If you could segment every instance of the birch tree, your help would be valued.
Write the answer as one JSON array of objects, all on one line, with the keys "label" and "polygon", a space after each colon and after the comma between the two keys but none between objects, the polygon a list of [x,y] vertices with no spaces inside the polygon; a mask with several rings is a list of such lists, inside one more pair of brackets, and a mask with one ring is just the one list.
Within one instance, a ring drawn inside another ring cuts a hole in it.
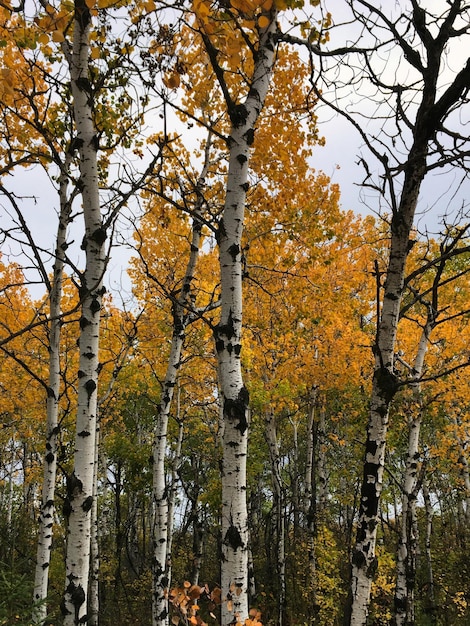
[{"label": "birch tree", "polygon": [[[241,622],[248,618],[248,541],[246,491],[246,461],[249,418],[249,395],[243,379],[241,361],[243,249],[242,238],[248,182],[249,159],[256,126],[268,92],[276,56],[277,6],[272,2],[233,2],[219,13],[205,1],[194,2],[195,24],[207,58],[223,98],[222,109],[224,116],[229,119],[228,128],[217,135],[226,145],[228,165],[222,212],[219,219],[216,236],[219,256],[220,278],[220,318],[213,328],[218,364],[219,390],[222,415],[222,447],[224,456],[222,466],[222,623],[227,624],[235,620]],[[178,86],[180,81],[173,77],[167,84]],[[235,70],[241,64],[242,70],[238,76]]]},{"label": "birch tree", "polygon": [[[377,568],[375,551],[383,477],[390,405],[398,389],[394,363],[397,329],[404,284],[406,263],[413,240],[413,224],[422,185],[426,175],[440,167],[454,167],[465,175],[469,148],[468,139],[458,126],[456,112],[466,105],[470,80],[470,58],[459,56],[452,70],[443,71],[445,57],[468,40],[469,8],[460,0],[451,1],[439,15],[415,0],[406,3],[406,12],[383,9],[363,0],[350,0],[344,4],[358,28],[357,45],[338,49],[308,46],[311,54],[320,56],[319,71],[313,78],[319,98],[352,123],[381,169],[380,181],[374,180],[373,169],[367,158],[361,160],[365,168],[364,188],[374,190],[378,198],[385,201],[391,212],[389,229],[390,249],[380,288],[376,335],[373,347],[375,361],[365,449],[361,496],[355,549],[352,554],[351,607],[348,622],[353,626],[364,626],[367,621],[372,579]],[[367,132],[359,116],[367,117],[367,111],[357,114],[343,102],[331,95],[341,97],[353,82],[366,80],[380,93],[381,103],[385,103],[382,118],[389,120],[377,134]],[[351,74],[346,85],[336,76],[332,93],[330,68],[336,73],[337,66],[329,64],[330,56],[347,67]],[[390,63],[383,65],[374,53],[389,54]],[[402,69],[404,65],[409,69],[411,80]]]},{"label": "birch tree", "polygon": [[59,186],[61,207],[56,242],[56,250],[52,281],[49,285],[49,314],[51,318],[49,332],[49,371],[46,412],[46,449],[43,468],[42,502],[39,517],[38,540],[33,601],[39,604],[33,615],[34,623],[42,624],[47,617],[47,608],[46,604],[55,512],[55,492],[57,468],[57,444],[59,427],[58,422],[61,373],[61,341],[62,311],[61,300],[68,226],[70,219],[72,203],[68,193],[68,168],[66,162]]},{"label": "birch tree", "polygon": [[[397,578],[394,605],[395,609],[394,624],[402,626],[415,621],[415,591],[418,544],[418,526],[416,502],[423,477],[420,468],[420,433],[424,418],[426,397],[423,393],[421,380],[424,376],[426,356],[435,329],[444,332],[442,327],[459,319],[466,311],[466,303],[461,303],[458,294],[461,282],[467,273],[465,260],[457,261],[457,271],[451,269],[455,257],[463,256],[469,251],[463,240],[468,227],[462,226],[447,234],[441,241],[435,258],[422,265],[408,275],[404,283],[411,293],[401,310],[400,317],[408,320],[413,319],[412,311],[418,305],[425,308],[424,321],[415,320],[422,327],[413,363],[409,366],[401,349],[396,356],[397,368],[401,366],[405,370],[400,377],[402,384],[410,379],[411,406],[408,412],[408,445],[405,463],[405,470],[402,482],[401,517],[397,555]],[[426,369],[426,376],[437,378],[447,371],[444,358],[441,363]],[[429,273],[433,274],[431,284],[420,285],[420,278],[426,278]],[[453,368],[458,366],[459,354],[453,355]],[[448,289],[454,284],[455,292]],[[428,254],[424,253],[421,258],[426,259]],[[428,243],[425,247],[434,247]]]},{"label": "birch tree", "polygon": [[97,150],[98,142],[90,97],[91,91],[88,70],[90,47],[91,13],[85,2],[78,0],[75,4],[73,40],[72,47],[68,54],[77,137],[80,154],[80,165],[85,233],[82,245],[86,255],[85,269],[82,278],[80,333],[79,342],[79,379],[74,462],[73,471],[67,480],[66,511],[68,519],[66,570],[66,586],[62,609],[65,626],[71,626],[87,620],[87,595],[90,561],[91,514],[93,503],[93,483],[95,456],[95,441],[97,426],[97,388],[98,382],[100,313],[103,294],[103,279],[106,266],[106,227],[103,221],[100,203]]},{"label": "birch tree", "polygon": [[153,533],[153,591],[152,618],[154,626],[168,623],[169,614],[168,603],[168,591],[170,583],[171,541],[173,515],[171,503],[174,498],[170,496],[174,486],[168,484],[166,466],[168,422],[181,361],[187,325],[202,315],[204,311],[196,312],[195,307],[196,296],[193,292],[192,283],[195,277],[196,268],[202,240],[203,214],[203,196],[201,191],[210,166],[210,148],[211,140],[209,136],[206,146],[204,163],[199,177],[192,192],[195,197],[194,206],[191,211],[192,215],[191,241],[187,264],[178,295],[172,295],[173,331],[167,367],[163,383],[159,411],[155,421],[155,440],[153,454],[153,497],[155,518]]},{"label": "birch tree", "polygon": [[231,124],[227,145],[229,150],[227,179],[224,204],[218,227],[217,238],[219,255],[221,304],[219,321],[213,329],[217,356],[223,431],[222,438],[223,453],[222,472],[222,563],[221,574],[222,604],[222,624],[226,626],[234,621],[243,623],[248,617],[248,540],[246,486],[246,463],[249,421],[249,393],[244,383],[240,359],[242,347],[242,279],[243,273],[242,240],[250,151],[254,138],[254,131],[268,91],[275,58],[274,35],[277,29],[277,10],[272,2],[265,3],[258,18],[259,38],[249,81],[249,92],[241,98],[231,94],[218,56],[220,51],[208,35],[204,20],[199,17],[202,38],[210,61],[223,93]]}]

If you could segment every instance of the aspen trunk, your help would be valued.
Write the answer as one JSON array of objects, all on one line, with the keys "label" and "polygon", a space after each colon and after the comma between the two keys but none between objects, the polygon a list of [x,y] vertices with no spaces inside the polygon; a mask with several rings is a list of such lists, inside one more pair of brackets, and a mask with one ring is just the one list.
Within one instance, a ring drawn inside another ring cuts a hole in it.
[{"label": "aspen trunk", "polygon": [[251,146],[254,140],[254,130],[268,91],[275,58],[275,48],[273,37],[276,30],[276,16],[273,11],[270,24],[260,32],[260,38],[250,90],[243,103],[228,102],[232,127],[228,143],[230,150],[226,194],[223,212],[218,229],[218,240],[221,286],[221,313],[219,322],[214,331],[215,344],[217,356],[223,427],[222,496],[222,553],[221,576],[222,602],[222,626],[227,626],[235,621],[243,623],[248,617],[248,540],[246,482],[246,462],[249,420],[249,394],[244,384],[240,359],[242,344],[242,285],[243,263],[241,245],[248,178],[248,165]]},{"label": "aspen trunk", "polygon": [[453,419],[456,429],[456,437],[460,453],[459,456],[460,471],[463,482],[464,490],[464,501],[463,503],[465,523],[470,524],[470,472],[468,458],[468,450],[469,444],[468,435],[459,433],[462,429],[462,424],[460,418],[454,415]]},{"label": "aspen trunk", "polygon": [[286,602],[287,598],[286,591],[286,574],[285,551],[285,525],[283,495],[279,447],[277,439],[277,432],[274,414],[270,409],[267,414],[266,425],[266,435],[269,448],[272,472],[273,494],[273,507],[275,519],[275,524],[276,534],[275,538],[276,550],[276,565],[278,582],[277,599],[278,611],[277,622],[278,626],[284,626],[285,622]]},{"label": "aspen trunk", "polygon": [[172,557],[173,535],[174,520],[177,491],[178,471],[181,461],[181,455],[184,432],[184,424],[181,419],[179,401],[179,396],[178,399],[178,407],[177,411],[178,429],[178,435],[177,444],[171,468],[171,482],[169,488],[168,517],[168,523],[169,533],[167,545],[168,558],[167,556],[168,570],[167,576],[168,578],[168,585],[171,585],[172,575]]},{"label": "aspen trunk", "polygon": [[76,429],[73,471],[67,480],[67,490],[63,511],[68,517],[66,563],[66,585],[62,609],[64,616],[64,626],[74,626],[87,621],[87,604],[90,558],[91,514],[94,499],[93,486],[95,459],[95,442],[97,422],[97,395],[99,360],[100,313],[104,288],[102,283],[107,261],[105,249],[106,229],[103,223],[100,206],[97,159],[98,137],[94,126],[88,70],[89,48],[89,34],[91,23],[91,14],[84,0],[75,0],[75,10],[72,54],[68,56],[70,68],[73,104],[80,158],[80,167],[85,233],[82,246],[86,253],[85,270],[81,278],[81,309],[79,345],[79,373]]},{"label": "aspen trunk", "polygon": [[304,505],[303,507],[307,524],[308,536],[308,578],[310,602],[309,603],[311,608],[310,617],[312,624],[316,623],[318,610],[317,601],[317,569],[315,548],[317,532],[317,508],[316,449],[318,445],[317,429],[316,424],[316,414],[318,395],[318,388],[313,386],[310,397],[310,408],[308,417],[306,438],[307,440],[307,453],[305,479]]},{"label": "aspen trunk", "polygon": [[[393,25],[391,35],[411,66],[420,74],[421,88],[414,119],[408,119],[409,135],[401,137],[404,142],[410,137],[410,145],[403,160],[397,155],[398,166],[390,167],[387,154],[383,157],[380,137],[367,138],[367,143],[384,168],[383,193],[387,198],[392,211],[390,227],[390,245],[382,297],[381,283],[378,290],[382,306],[378,313],[376,336],[373,349],[375,359],[365,449],[356,544],[351,557],[351,600],[347,618],[351,626],[366,626],[372,580],[377,567],[375,551],[383,477],[390,404],[397,391],[397,380],[394,369],[394,354],[400,309],[404,286],[405,266],[410,248],[410,236],[418,198],[423,180],[429,170],[427,161],[430,149],[437,160],[432,165],[449,163],[459,164],[455,155],[448,159],[440,151],[437,137],[443,128],[443,122],[459,104],[463,95],[467,93],[470,83],[470,63],[468,59],[455,74],[452,81],[437,88],[448,42],[454,36],[455,22],[461,18],[461,2],[452,2],[437,25],[438,35],[430,31],[426,22],[426,9],[414,2],[408,25],[409,29],[423,44],[422,53],[413,52],[407,38],[401,36]],[[390,25],[381,10],[370,3],[361,3],[384,25]],[[375,75],[372,79],[378,85],[381,80]],[[394,88],[401,93],[398,85]]]},{"label": "aspen trunk", "polygon": [[[409,423],[408,446],[404,478],[402,488],[402,505],[401,524],[397,554],[397,578],[394,601],[395,611],[394,620],[396,626],[403,626],[414,623],[415,605],[414,592],[416,572],[417,544],[416,500],[419,488],[418,464],[420,431],[422,422],[421,389],[419,383],[413,386],[413,398],[418,409],[417,414],[410,417]],[[414,377],[419,378],[422,374],[431,331],[434,326],[434,312],[430,310],[427,322],[422,333],[412,371]]]},{"label": "aspen trunk", "polygon": [[193,525],[192,551],[193,555],[191,574],[191,578],[190,578],[192,585],[198,585],[199,583],[201,568],[203,560],[204,536],[204,522],[201,518],[200,506],[196,500],[194,505],[192,527]]},{"label": "aspen trunk", "polygon": [[94,473],[93,478],[93,504],[91,510],[91,533],[90,556],[89,605],[89,626],[98,626],[99,622],[99,578],[100,564],[99,541],[98,496],[99,449],[100,427],[100,421],[98,418],[95,445]]},{"label": "aspen trunk", "polygon": [[423,497],[425,506],[426,520],[425,550],[428,574],[427,613],[429,616],[430,622],[430,626],[437,626],[437,608],[435,592],[434,576],[431,546],[433,513],[433,509],[426,478],[423,481]]},{"label": "aspen trunk", "polygon": [[49,575],[49,569],[53,535],[53,527],[55,512],[55,489],[57,469],[57,448],[60,377],[61,306],[64,260],[68,225],[70,220],[71,206],[68,196],[68,169],[70,156],[68,156],[59,182],[60,214],[56,242],[55,258],[52,281],[49,294],[49,312],[51,320],[49,331],[49,370],[46,412],[46,449],[43,462],[42,500],[38,523],[38,539],[33,598],[33,624],[42,624],[47,618],[47,599]]},{"label": "aspen trunk", "polygon": [[[190,253],[180,294],[173,308],[173,333],[168,364],[162,391],[162,396],[154,430],[153,467],[153,500],[154,510],[152,571],[153,575],[152,618],[152,626],[167,626],[169,617],[168,593],[171,571],[171,529],[173,514],[171,501],[174,497],[174,493],[168,494],[174,487],[167,485],[165,477],[165,459],[167,444],[168,421],[178,375],[186,329],[191,320],[191,287],[200,250],[202,222],[200,218],[201,206],[200,191],[197,187],[198,200],[195,206]],[[198,186],[203,184],[209,164],[207,158],[199,179]],[[179,438],[183,433],[181,424]]]},{"label": "aspen trunk", "polygon": [[392,218],[391,229],[391,244],[385,282],[381,315],[377,327],[376,343],[374,347],[375,362],[370,407],[369,420],[367,431],[356,543],[352,556],[352,567],[351,588],[352,600],[350,620],[351,626],[366,626],[372,581],[377,567],[375,552],[380,501],[382,489],[387,434],[390,404],[397,391],[397,381],[394,371],[394,353],[401,301],[404,287],[405,266],[409,251],[409,240],[420,187],[426,171],[426,141],[411,151],[405,171],[405,180],[400,205]]}]

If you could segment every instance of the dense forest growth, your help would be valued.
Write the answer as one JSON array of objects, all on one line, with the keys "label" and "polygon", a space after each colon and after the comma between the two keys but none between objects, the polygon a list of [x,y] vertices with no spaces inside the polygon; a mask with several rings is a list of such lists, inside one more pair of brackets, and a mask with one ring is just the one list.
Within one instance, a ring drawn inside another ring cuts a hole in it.
[{"label": "dense forest growth", "polygon": [[[358,0],[334,3],[297,0],[26,0],[17,4],[0,1],[0,349],[1,427],[0,432],[0,625],[234,626],[466,626],[470,620],[470,405],[467,400],[470,372],[470,223],[465,195],[469,172],[470,6],[461,0],[403,0],[390,6]],[[327,175],[311,167],[329,138],[319,121],[327,116],[345,120],[361,142],[359,187],[370,210],[362,213]],[[109,270],[124,262],[128,276],[120,289],[110,289]]]}]

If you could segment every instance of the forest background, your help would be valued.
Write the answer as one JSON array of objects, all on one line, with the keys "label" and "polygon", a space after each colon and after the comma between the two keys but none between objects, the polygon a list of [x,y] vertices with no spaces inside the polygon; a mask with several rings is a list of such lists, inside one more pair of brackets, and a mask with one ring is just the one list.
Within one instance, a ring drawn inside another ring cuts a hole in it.
[{"label": "forest background", "polygon": [[[468,624],[470,483],[468,463],[468,209],[465,197],[468,173],[469,7],[463,2],[405,3],[384,9],[361,0],[325,5],[280,0],[176,3],[80,1],[0,6],[2,247],[0,285],[2,421],[0,467],[1,578],[0,624],[158,624],[177,623],[364,624]],[[354,169],[368,215],[349,211],[350,198],[316,164],[341,118],[363,142]],[[123,256],[130,258],[128,288],[106,292],[109,270]],[[324,133],[318,119],[331,115],[335,126]]]}]

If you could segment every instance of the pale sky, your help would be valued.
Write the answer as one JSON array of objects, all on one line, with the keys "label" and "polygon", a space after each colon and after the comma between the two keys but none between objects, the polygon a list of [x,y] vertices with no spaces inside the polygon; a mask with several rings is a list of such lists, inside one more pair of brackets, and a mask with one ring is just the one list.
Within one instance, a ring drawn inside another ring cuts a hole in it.
[{"label": "pale sky", "polygon": [[[321,132],[326,138],[326,148],[315,148],[311,164],[315,169],[324,171],[336,183],[340,184],[342,197],[341,202],[343,209],[361,213],[376,212],[379,206],[376,197],[365,197],[359,185],[362,180],[364,170],[357,163],[361,147],[361,140],[357,132],[347,121],[320,108],[318,112]],[[53,245],[57,226],[56,210],[58,199],[41,168],[37,167],[26,171],[20,169],[14,178],[10,177],[4,181],[8,189],[26,198],[22,204],[31,231],[46,249]],[[449,189],[456,189],[458,182],[453,175],[444,176],[436,171],[425,182],[418,209],[417,223],[420,229],[436,233],[439,229],[439,216],[446,213],[453,194]],[[127,299],[130,285],[125,269],[130,253],[122,249],[114,249],[106,283],[117,297]],[[81,217],[77,217],[78,224],[71,237],[75,242],[69,251],[73,262],[82,266],[80,244],[82,229]],[[458,46],[449,59],[449,66],[462,66],[468,55],[468,47]],[[325,0],[325,4],[339,22],[344,15],[344,0]],[[453,211],[457,211],[470,192],[467,180],[453,199]],[[354,37],[350,26],[342,30],[341,38]],[[432,6],[446,7],[446,0],[432,0]],[[0,206],[10,210],[7,199],[0,197]],[[19,259],[13,243],[10,248],[13,255],[11,260]],[[34,289],[34,295],[38,298],[43,289]],[[339,45],[345,43],[338,39],[330,45]],[[1,247],[7,253],[9,245]],[[364,149],[363,156],[368,156]],[[2,216],[3,224],[6,218]]]}]

